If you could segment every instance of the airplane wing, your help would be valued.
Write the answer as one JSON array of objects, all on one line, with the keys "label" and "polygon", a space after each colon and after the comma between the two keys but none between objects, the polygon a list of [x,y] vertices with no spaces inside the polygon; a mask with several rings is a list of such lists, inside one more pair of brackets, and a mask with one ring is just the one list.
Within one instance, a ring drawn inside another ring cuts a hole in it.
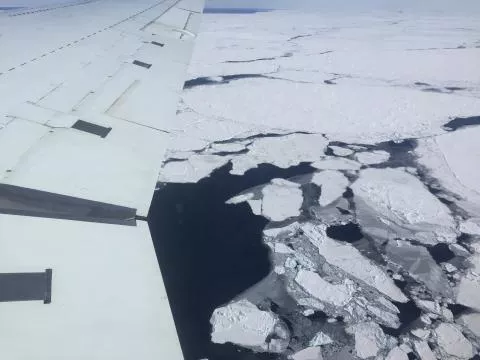
[{"label": "airplane wing", "polygon": [[174,360],[183,358],[146,218],[169,137],[161,124],[174,118],[205,0],[86,0],[37,8],[20,9],[0,12],[0,358],[5,360],[110,359]]}]

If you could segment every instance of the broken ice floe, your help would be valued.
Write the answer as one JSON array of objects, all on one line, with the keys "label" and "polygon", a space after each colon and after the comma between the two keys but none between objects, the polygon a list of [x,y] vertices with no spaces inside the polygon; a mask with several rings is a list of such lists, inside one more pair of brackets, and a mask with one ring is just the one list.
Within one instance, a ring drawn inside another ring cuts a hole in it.
[{"label": "broken ice floe", "polygon": [[348,148],[339,146],[329,145],[329,147],[333,152],[336,156],[348,156],[354,153],[354,151]]},{"label": "broken ice floe", "polygon": [[308,347],[308,348],[301,350],[290,357],[293,360],[323,360],[321,348],[319,347]]},{"label": "broken ice floe", "polygon": [[383,239],[410,238],[425,244],[435,244],[439,242],[454,243],[458,235],[455,221],[448,207],[431,194],[425,186],[414,176],[400,169],[366,169],[360,172],[360,178],[351,187],[355,195],[355,202],[359,211],[359,220],[364,231],[374,237]]},{"label": "broken ice floe", "polygon": [[386,260],[391,262],[404,270],[408,273],[415,279],[425,284],[433,293],[448,296],[452,296],[452,291],[448,284],[448,279],[439,266],[435,262],[426,248],[422,246],[413,245],[406,241],[396,240],[389,240],[385,248],[385,256]]},{"label": "broken ice floe", "polygon": [[321,194],[319,199],[319,203],[322,207],[330,204],[337,199],[340,198],[345,191],[347,186],[349,185],[349,180],[341,172],[329,170],[320,172],[314,173],[311,182],[321,187]]},{"label": "broken ice floe", "polygon": [[273,179],[270,184],[265,185],[260,191],[260,194],[256,195],[250,192],[234,197],[226,202],[230,204],[235,204],[246,201],[250,206],[254,214],[263,216],[273,221],[282,221],[292,217],[299,216],[301,207],[303,200],[303,195],[299,184],[281,179]]},{"label": "broken ice floe", "polygon": [[396,343],[394,339],[385,335],[379,325],[373,322],[368,322],[364,323],[360,323],[346,328],[347,333],[354,335],[355,341],[355,350],[356,354],[359,358],[364,359],[377,356],[380,352],[393,347]]},{"label": "broken ice floe", "polygon": [[460,282],[457,289],[457,294],[456,301],[457,303],[474,309],[480,312],[480,279],[472,275],[468,275],[463,278]]},{"label": "broken ice floe", "polygon": [[388,152],[380,150],[373,150],[375,151],[367,152],[360,152],[356,153],[355,158],[361,163],[365,165],[369,165],[378,164],[385,162],[390,158],[390,154]]},{"label": "broken ice floe", "polygon": [[399,347],[395,347],[388,353],[385,359],[386,360],[408,360],[408,354],[403,350]]},{"label": "broken ice floe", "polygon": [[437,358],[426,341],[414,341],[414,348],[417,354],[420,358],[420,360],[437,360]]},{"label": "broken ice floe", "polygon": [[310,341],[310,345],[313,346],[320,346],[329,344],[333,343],[333,341],[330,336],[322,332],[320,332],[315,335],[315,337]]},{"label": "broken ice floe", "polygon": [[312,162],[324,157],[324,151],[328,143],[327,139],[321,135],[307,134],[292,134],[283,136],[281,140],[274,138],[262,138],[255,140],[252,144],[248,146],[249,151],[248,154],[232,158],[233,169],[230,173],[239,175],[243,174],[249,169],[254,168],[263,163],[269,163],[281,168],[285,168],[303,162]]},{"label": "broken ice floe", "polygon": [[212,342],[222,344],[228,342],[258,351],[263,352],[282,353],[288,345],[290,336],[288,328],[278,316],[271,312],[258,309],[255,305],[246,300],[241,300],[217,309],[216,309],[211,318],[212,330]]},{"label": "broken ice floe", "polygon": [[452,357],[460,359],[469,359],[473,357],[474,353],[473,348],[471,344],[464,336],[460,330],[457,325],[452,324],[442,323],[435,329],[435,333],[442,358],[447,358]]},{"label": "broken ice floe", "polygon": [[367,259],[355,248],[349,244],[343,244],[335,241],[327,237],[323,226],[310,223],[304,223],[299,227],[308,238],[317,248],[321,256],[323,256],[328,263],[335,266],[368,285],[376,289],[388,297],[396,301],[403,302],[408,301],[405,296],[386,273]]}]

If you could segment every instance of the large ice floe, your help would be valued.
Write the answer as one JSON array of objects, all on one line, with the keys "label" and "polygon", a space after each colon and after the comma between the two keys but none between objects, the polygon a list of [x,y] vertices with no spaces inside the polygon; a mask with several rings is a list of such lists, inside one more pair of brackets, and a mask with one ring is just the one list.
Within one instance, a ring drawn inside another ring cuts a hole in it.
[{"label": "large ice floe", "polygon": [[480,24],[475,17],[394,13],[356,16],[293,13],[287,11],[258,14],[241,18],[231,16],[207,18],[194,57],[176,121],[163,126],[173,140],[159,177],[159,183],[196,183],[216,175],[219,168],[231,175],[230,179],[247,179],[251,184],[257,170],[267,166],[284,170],[299,166],[310,169],[298,176],[275,176],[262,183],[246,186],[224,199],[229,206],[249,206],[253,216],[262,217],[266,225],[260,239],[270,252],[271,272],[265,279],[217,307],[211,316],[211,341],[216,344],[230,344],[249,351],[248,359],[341,360],[436,360],[478,360],[480,344],[480,171],[476,165],[480,156],[480,65]]}]

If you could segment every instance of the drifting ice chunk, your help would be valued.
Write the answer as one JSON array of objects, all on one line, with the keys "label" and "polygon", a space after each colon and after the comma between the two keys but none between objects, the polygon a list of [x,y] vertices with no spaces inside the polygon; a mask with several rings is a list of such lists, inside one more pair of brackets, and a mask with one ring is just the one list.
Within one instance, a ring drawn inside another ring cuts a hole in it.
[{"label": "drifting ice chunk", "polygon": [[323,360],[321,348],[317,347],[310,347],[296,353],[290,357],[291,359],[296,360]]},{"label": "drifting ice chunk", "polygon": [[462,246],[458,244],[450,244],[449,247],[450,249],[455,255],[460,256],[466,257],[471,255],[469,251]]},{"label": "drifting ice chunk", "polygon": [[465,306],[473,308],[480,311],[480,284],[477,280],[470,278],[465,277],[461,281],[458,287],[457,291],[457,303],[461,304]]},{"label": "drifting ice chunk", "polygon": [[253,192],[246,192],[248,193],[243,193],[230,199],[225,203],[228,204],[238,204],[243,202],[247,202],[251,209],[253,214],[258,215],[262,215],[261,213],[262,201],[261,199],[254,199],[255,195]]},{"label": "drifting ice chunk", "polygon": [[427,342],[423,341],[415,341],[414,343],[414,347],[421,360],[437,360],[436,356],[434,354],[430,348]]},{"label": "drifting ice chunk", "polygon": [[347,332],[354,335],[355,339],[355,348],[357,356],[363,359],[376,356],[380,350],[384,349],[388,346],[388,342],[387,338],[383,332],[379,325],[373,322],[368,322],[366,323],[362,323],[351,326],[345,329]]},{"label": "drifting ice chunk", "polygon": [[395,347],[390,351],[385,359],[386,360],[408,360],[408,355],[399,347]]},{"label": "drifting ice chunk", "polygon": [[382,163],[386,161],[390,158],[390,154],[388,152],[384,151],[374,150],[376,151],[366,152],[360,152],[355,155],[356,159],[363,164],[368,165],[370,165]]},{"label": "drifting ice chunk", "polygon": [[254,199],[255,195],[253,192],[247,192],[234,197],[228,200],[226,204],[238,204],[242,202],[247,202],[255,215],[261,215],[273,221],[283,221],[290,217],[300,216],[300,209],[303,202],[303,195],[299,184],[282,179],[273,179],[270,184],[263,187],[261,191],[261,199]]},{"label": "drifting ice chunk", "polygon": [[480,218],[472,218],[470,219],[465,221],[460,224],[460,230],[461,232],[473,235],[480,235]]},{"label": "drifting ice chunk", "polygon": [[460,321],[474,334],[478,337],[480,337],[480,314],[478,313],[468,313],[470,314],[465,314],[460,317]]},{"label": "drifting ice chunk", "polygon": [[282,221],[291,217],[300,216],[300,210],[303,200],[302,190],[300,189],[300,185],[283,179],[275,179],[271,181],[271,183],[262,189],[263,198],[262,209],[262,214],[266,217],[274,221]]},{"label": "drifting ice chunk", "polygon": [[421,329],[415,329],[410,332],[415,336],[423,340],[425,340],[429,337],[430,333],[430,331],[429,330]]},{"label": "drifting ice chunk", "polygon": [[246,200],[249,205],[251,209],[253,214],[258,215],[262,215],[262,200],[259,200],[254,199],[250,200]]},{"label": "drifting ice chunk", "polygon": [[312,346],[320,346],[329,344],[333,343],[333,340],[326,334],[322,332],[320,332],[315,335],[315,337],[310,341],[309,345]]},{"label": "drifting ice chunk", "polygon": [[304,233],[314,245],[318,248],[319,252],[329,264],[336,266],[352,276],[364,282],[368,285],[376,289],[394,301],[403,302],[407,302],[408,299],[383,270],[372,263],[366,258],[355,248],[349,244],[340,243],[327,237],[323,226],[310,223],[305,223],[300,226]]},{"label": "drifting ice chunk", "polygon": [[374,315],[378,320],[379,322],[388,326],[389,327],[394,328],[398,328],[400,325],[400,321],[397,315],[393,313],[383,310],[371,305],[369,305],[368,303],[366,307],[370,314]]},{"label": "drifting ice chunk", "polygon": [[450,273],[454,272],[458,270],[455,266],[449,263],[445,263],[444,265],[445,271],[448,271],[446,272]]},{"label": "drifting ice chunk", "polygon": [[311,271],[300,270],[297,274],[295,281],[312,296],[321,301],[340,307],[345,305],[350,301],[355,290],[352,286],[347,284],[333,285],[321,278],[317,273]]},{"label": "drifting ice chunk", "polygon": [[[455,242],[457,234],[455,228],[455,222],[448,208],[429,192],[427,188],[414,176],[399,169],[366,169],[361,172],[360,177],[352,186],[359,211],[367,213],[375,209],[375,219],[380,216],[379,220],[359,218],[365,232],[374,232],[379,227],[383,228],[393,226],[413,232],[416,240],[429,244],[434,244],[438,242]],[[385,231],[387,237],[392,231]],[[373,225],[370,221],[377,221]]]},{"label": "drifting ice chunk", "polygon": [[464,359],[469,359],[474,356],[473,348],[471,344],[463,335],[456,325],[443,323],[436,328],[435,332],[437,336],[437,341],[438,345],[443,352],[448,355],[453,356],[457,358]]},{"label": "drifting ice chunk", "polygon": [[312,178],[312,183],[321,186],[321,194],[319,200],[319,204],[322,206],[326,206],[341,197],[349,183],[348,179],[341,172],[330,170],[326,170],[324,171],[315,173]]},{"label": "drifting ice chunk", "polygon": [[283,243],[282,243],[279,242],[274,244],[274,251],[275,253],[286,254],[290,254],[294,252],[293,250]]},{"label": "drifting ice chunk", "polygon": [[348,148],[341,147],[337,146],[329,146],[329,147],[333,152],[336,156],[348,156],[354,153],[354,151]]},{"label": "drifting ice chunk", "polygon": [[414,299],[415,302],[418,307],[423,310],[427,312],[430,312],[436,314],[441,314],[441,305],[433,301],[427,300]]},{"label": "drifting ice chunk", "polygon": [[222,344],[229,342],[241,346],[257,351],[279,353],[284,351],[288,345],[289,341],[289,333],[287,328],[277,316],[270,312],[260,310],[253,304],[246,300],[242,300],[214,310],[210,321],[213,327],[212,334],[212,342]]}]

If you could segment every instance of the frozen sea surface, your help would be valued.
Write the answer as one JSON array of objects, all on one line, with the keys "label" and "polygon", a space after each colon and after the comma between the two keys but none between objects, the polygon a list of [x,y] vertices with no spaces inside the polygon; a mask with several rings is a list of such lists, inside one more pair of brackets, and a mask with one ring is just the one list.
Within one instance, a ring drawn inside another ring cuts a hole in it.
[{"label": "frozen sea surface", "polygon": [[242,13],[218,10],[206,13],[176,119],[163,124],[163,129],[171,134],[170,149],[165,157],[149,220],[186,360],[231,360],[266,359],[385,360],[428,359],[478,360],[480,337],[480,170],[477,165],[480,152],[480,24],[476,15],[391,13],[349,14],[282,11],[253,11]]}]

